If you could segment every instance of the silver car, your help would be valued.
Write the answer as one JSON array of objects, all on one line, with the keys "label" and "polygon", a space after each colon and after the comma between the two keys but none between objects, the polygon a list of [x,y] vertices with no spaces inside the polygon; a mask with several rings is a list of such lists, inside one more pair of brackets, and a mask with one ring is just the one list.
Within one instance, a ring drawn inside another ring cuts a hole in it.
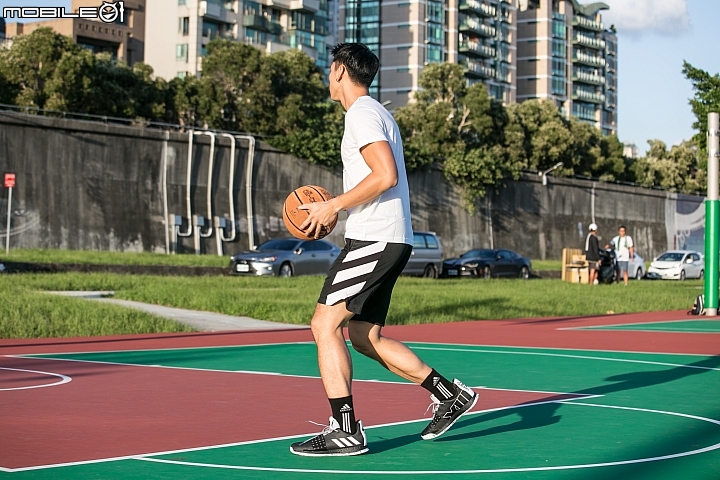
[{"label": "silver car", "polygon": [[408,275],[421,276],[427,278],[438,278],[442,271],[442,263],[443,251],[439,240],[434,232],[414,232],[414,243],[412,253],[408,262],[402,273],[404,275]]},{"label": "silver car", "polygon": [[704,268],[705,270],[704,256],[700,252],[688,250],[670,250],[665,252],[653,260],[648,270],[647,277],[653,279],[671,279],[684,280],[687,278],[696,278],[700,279],[704,278]]},{"label": "silver car", "polygon": [[326,274],[341,251],[339,247],[325,240],[318,240],[306,241],[293,238],[282,238],[268,241],[259,246],[256,250],[241,252],[231,257],[229,271],[230,275],[244,275],[267,276],[273,275],[285,277],[300,275]]}]

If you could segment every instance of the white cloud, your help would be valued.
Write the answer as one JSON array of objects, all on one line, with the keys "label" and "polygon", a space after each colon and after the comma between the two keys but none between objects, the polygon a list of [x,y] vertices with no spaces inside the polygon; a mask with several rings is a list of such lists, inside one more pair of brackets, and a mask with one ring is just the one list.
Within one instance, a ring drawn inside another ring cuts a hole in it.
[{"label": "white cloud", "polygon": [[608,26],[614,24],[619,32],[638,35],[646,33],[656,33],[677,35],[689,31],[690,27],[687,0],[603,0],[610,6],[610,10],[602,11],[603,22]]}]

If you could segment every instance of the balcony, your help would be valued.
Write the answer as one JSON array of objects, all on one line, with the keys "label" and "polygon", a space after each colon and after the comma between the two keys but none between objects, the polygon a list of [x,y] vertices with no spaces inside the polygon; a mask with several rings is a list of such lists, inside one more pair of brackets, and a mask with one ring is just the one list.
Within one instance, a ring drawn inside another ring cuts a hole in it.
[{"label": "balcony", "polygon": [[320,0],[260,0],[259,3],[268,6],[277,6],[283,9],[290,10],[300,10],[315,13],[319,11],[320,7]]},{"label": "balcony", "polygon": [[486,4],[477,0],[461,0],[459,7],[459,11],[471,11],[480,15],[490,17],[494,17],[496,13],[496,7]]},{"label": "balcony", "polygon": [[580,89],[574,89],[572,96],[573,100],[577,100],[586,101],[592,103],[601,104],[605,102],[605,95],[601,93],[590,92]]},{"label": "balcony", "polygon": [[237,15],[233,12],[213,3],[204,0],[199,3],[199,16],[206,17],[230,24],[234,24],[237,23]]},{"label": "balcony", "polygon": [[606,44],[604,40],[600,39],[596,39],[580,33],[576,33],[573,37],[573,44],[579,44],[590,48],[597,49],[601,50],[605,48]]},{"label": "balcony", "polygon": [[588,19],[584,17],[578,16],[573,16],[572,23],[573,27],[577,27],[595,31],[605,31],[604,23]]},{"label": "balcony", "polygon": [[583,64],[596,67],[605,67],[606,61],[604,58],[587,54],[580,51],[576,51],[573,55],[573,62],[576,63]]},{"label": "balcony", "polygon": [[492,79],[496,77],[496,72],[495,68],[485,65],[481,62],[473,60],[469,60],[465,62],[465,71],[468,75],[477,77],[481,78]]},{"label": "balcony", "polygon": [[490,58],[494,57],[496,53],[496,49],[491,46],[485,45],[477,41],[470,40],[466,40],[459,43],[459,52],[467,54],[473,54],[477,56],[485,57]]},{"label": "balcony", "polygon": [[467,17],[459,24],[459,30],[467,32],[469,31],[486,37],[495,37],[496,31],[495,27],[490,26],[482,23],[472,18]]},{"label": "balcony", "polygon": [[261,15],[245,15],[243,18],[243,26],[267,32],[276,35],[282,34],[282,26],[279,24],[271,21],[267,18]]},{"label": "balcony", "polygon": [[606,80],[603,76],[580,71],[574,71],[572,77],[573,82],[577,82],[590,84],[595,85],[604,85]]}]

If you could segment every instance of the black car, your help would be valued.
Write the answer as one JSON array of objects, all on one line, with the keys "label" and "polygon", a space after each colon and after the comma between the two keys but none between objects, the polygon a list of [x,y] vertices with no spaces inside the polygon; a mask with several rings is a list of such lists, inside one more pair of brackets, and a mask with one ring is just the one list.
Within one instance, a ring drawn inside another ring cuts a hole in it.
[{"label": "black car", "polygon": [[486,278],[501,277],[529,278],[531,269],[531,262],[529,258],[524,257],[513,251],[502,249],[474,249],[465,253],[458,258],[448,259],[443,262],[442,277],[449,277],[469,276]]}]

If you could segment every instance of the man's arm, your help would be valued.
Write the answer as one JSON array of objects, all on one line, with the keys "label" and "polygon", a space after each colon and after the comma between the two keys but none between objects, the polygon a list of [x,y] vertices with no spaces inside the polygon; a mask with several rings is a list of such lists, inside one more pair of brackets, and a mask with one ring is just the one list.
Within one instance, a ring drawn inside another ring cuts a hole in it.
[{"label": "man's arm", "polygon": [[634,243],[631,237],[627,236],[630,240],[630,244],[629,249],[628,247],[630,259],[634,259]]},{"label": "man's arm", "polygon": [[300,227],[301,231],[308,228],[308,234],[314,234],[314,238],[319,238],[321,227],[331,224],[335,216],[339,212],[368,202],[378,197],[398,183],[398,173],[391,147],[387,141],[378,141],[367,145],[361,148],[360,152],[371,171],[371,173],[352,189],[326,202],[319,202],[301,205],[297,208],[309,211],[309,216]]}]

